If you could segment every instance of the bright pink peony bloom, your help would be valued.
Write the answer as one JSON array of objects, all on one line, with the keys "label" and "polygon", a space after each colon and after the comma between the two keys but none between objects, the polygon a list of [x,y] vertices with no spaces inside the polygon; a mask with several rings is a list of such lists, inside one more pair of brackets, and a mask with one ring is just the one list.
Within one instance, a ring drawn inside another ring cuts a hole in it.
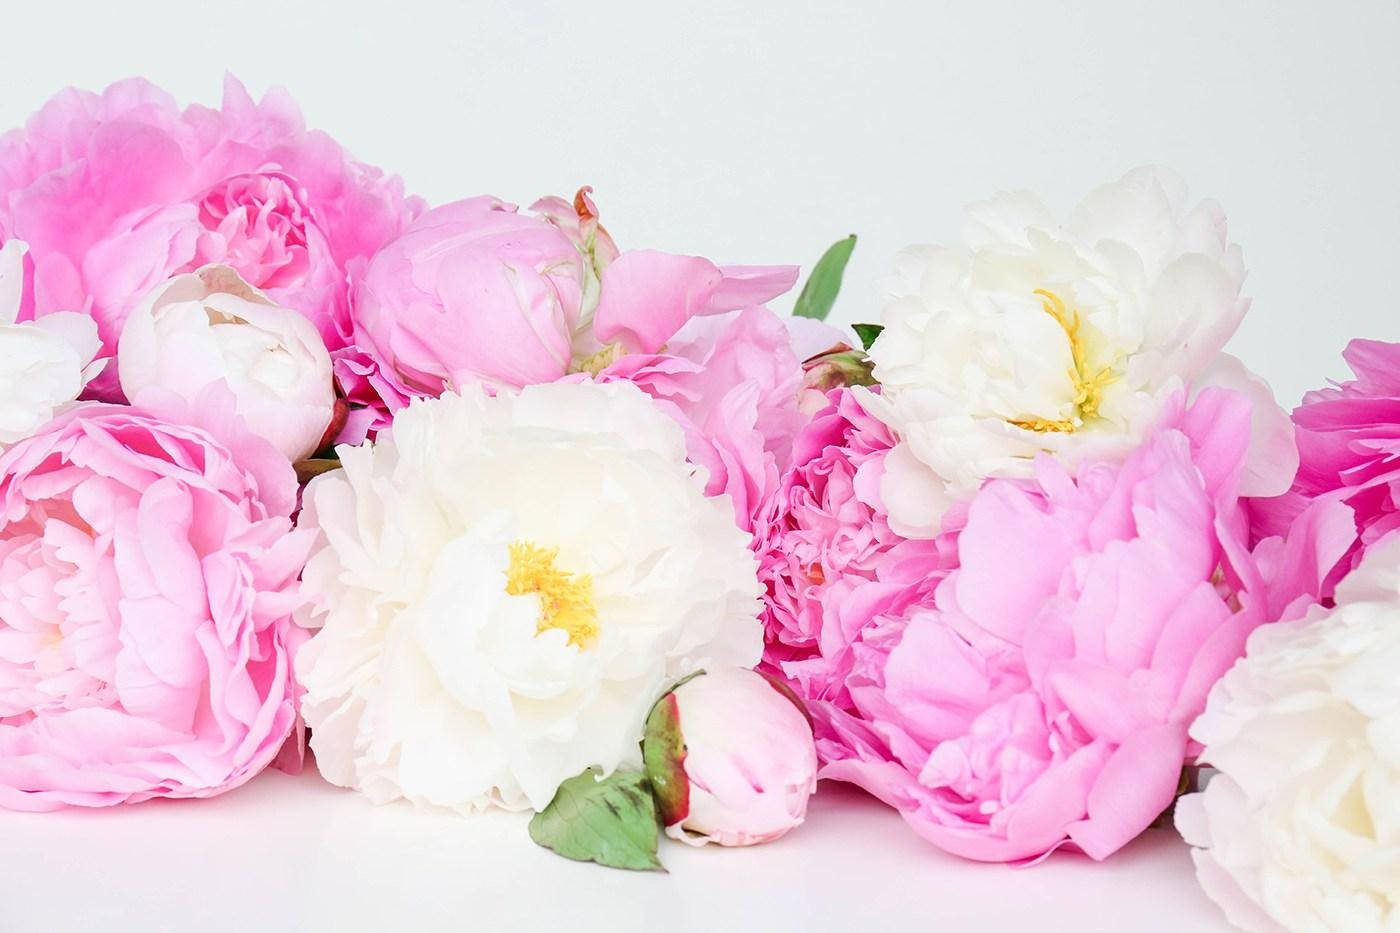
[{"label": "bright pink peony bloom", "polygon": [[1400,525],[1400,344],[1358,339],[1350,342],[1343,356],[1357,377],[1353,380],[1308,393],[1293,414],[1300,465],[1292,490],[1280,497],[1252,502],[1260,527],[1275,534],[1313,501],[1341,501],[1354,511],[1355,532],[1348,551],[1328,575],[1322,596],[1330,598],[1338,582],[1359,563],[1367,549]]},{"label": "bright pink peony bloom", "polygon": [[793,442],[791,465],[755,530],[755,548],[760,558],[760,579],[765,585],[766,664],[788,681],[813,710],[827,704],[853,711],[846,681],[853,669],[852,647],[878,618],[901,618],[915,607],[931,606],[936,585],[956,563],[956,535],[949,533],[936,540],[909,540],[890,530],[879,492],[885,458],[896,442],[886,426],[865,412],[854,393],[842,387],[828,394],[829,405],[805,424]]},{"label": "bright pink peony bloom", "polygon": [[816,709],[824,776],[856,782],[900,810],[915,830],[940,847],[968,858],[1001,861],[1035,858],[1067,843],[1101,860],[1145,829],[1172,801],[1183,764],[1195,753],[1186,732],[1215,680],[1240,656],[1248,633],[1263,622],[1299,613],[1315,596],[1323,572],[1342,550],[1350,519],[1341,505],[1312,510],[1285,542],[1271,538],[1249,551],[1247,514],[1236,493],[1249,440],[1250,404],[1237,393],[1206,389],[1188,410],[1179,402],[1144,446],[1121,465],[1088,464],[1073,477],[1048,456],[1037,462],[1035,481],[992,481],[973,499],[958,544],[960,566],[938,585],[933,608],[874,620],[853,647],[853,671],[846,681],[855,710]]},{"label": "bright pink peony bloom", "polygon": [[0,455],[0,807],[42,811],[65,805],[102,806],[157,797],[205,797],[239,786],[273,761],[297,720],[291,657],[306,636],[289,618],[299,601],[296,583],[311,540],[290,525],[297,487],[289,464],[274,448],[231,424],[231,404],[219,404],[202,397],[201,410],[240,455],[200,428],[169,423],[132,408],[96,404],[78,407]]},{"label": "bright pink peony bloom", "polygon": [[[421,209],[418,201],[404,198],[400,182],[352,160],[327,135],[306,130],[297,108],[285,92],[272,91],[256,104],[237,80],[228,77],[221,110],[193,106],[181,112],[168,94],[140,79],[117,82],[101,94],[70,89],[57,94],[20,129],[0,137],[0,241],[16,236],[29,243],[35,276],[22,318],[63,310],[87,311],[97,322],[107,355],[112,355],[126,315],[156,284],[209,263],[227,264],[280,305],[296,309],[314,321],[332,353],[344,347],[349,333],[347,276]],[[90,390],[105,398],[120,398],[113,365]]]},{"label": "bright pink peony bloom", "polygon": [[707,495],[729,494],[741,529],[752,531],[776,489],[791,457],[793,439],[804,422],[798,406],[803,374],[784,321],[766,308],[756,307],[728,315],[693,318],[667,345],[663,353],[627,355],[598,374],[601,381],[631,381],[655,399],[686,430],[688,458],[708,471]]}]

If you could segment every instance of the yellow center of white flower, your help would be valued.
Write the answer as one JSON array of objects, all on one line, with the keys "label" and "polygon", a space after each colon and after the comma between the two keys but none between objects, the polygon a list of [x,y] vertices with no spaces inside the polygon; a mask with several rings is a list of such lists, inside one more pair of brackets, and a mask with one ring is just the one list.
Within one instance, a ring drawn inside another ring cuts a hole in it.
[{"label": "yellow center of white flower", "polygon": [[1098,415],[1104,388],[1116,378],[1110,366],[1094,371],[1088,361],[1080,314],[1077,309],[1068,308],[1063,300],[1053,292],[1045,289],[1037,289],[1033,293],[1041,298],[1043,309],[1063,330],[1069,343],[1072,364],[1068,374],[1074,390],[1073,415],[1069,418],[1055,420],[1040,418],[1008,419],[1009,423],[1030,431],[1068,433],[1076,431]]},{"label": "yellow center of white flower", "polygon": [[597,611],[594,604],[591,576],[571,574],[556,567],[557,549],[542,548],[527,540],[521,539],[510,544],[506,591],[510,595],[536,594],[539,598],[541,613],[537,626],[537,633],[550,629],[559,629],[568,634],[568,642],[581,648],[587,648],[598,635]]}]

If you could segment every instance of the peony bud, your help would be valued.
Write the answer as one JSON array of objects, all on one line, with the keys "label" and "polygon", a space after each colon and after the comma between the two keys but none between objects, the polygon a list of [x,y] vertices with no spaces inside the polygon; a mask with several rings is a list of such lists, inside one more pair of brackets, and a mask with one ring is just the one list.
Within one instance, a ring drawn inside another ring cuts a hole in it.
[{"label": "peony bud", "polygon": [[574,332],[586,311],[585,297],[596,299],[596,273],[576,244],[555,203],[550,202],[551,216],[541,217],[519,213],[515,206],[488,196],[446,204],[424,214],[374,257],[355,289],[352,312],[357,345],[372,357],[392,397],[434,396],[478,382],[501,389],[557,380],[569,370]]},{"label": "peony bud", "polygon": [[842,387],[875,385],[871,362],[863,351],[856,350],[844,343],[838,343],[827,350],[806,360],[803,364],[803,388],[799,398],[799,407],[809,416],[826,408],[829,404],[826,393]]},{"label": "peony bud", "polygon": [[806,715],[792,695],[754,671],[734,667],[687,680],[657,703],[648,719],[643,753],[666,833],[673,838],[698,845],[712,841],[727,846],[752,845],[776,839],[803,822],[808,800],[815,789],[817,763],[812,731]]},{"label": "peony bud", "polygon": [[330,357],[314,325],[297,311],[277,306],[229,267],[214,265],[166,281],[132,311],[124,326],[118,346],[118,369],[122,390],[132,402],[146,389],[165,390],[193,403],[207,385],[223,379],[237,400],[237,411],[252,432],[267,439],[292,462],[314,453],[333,419],[335,399]]}]

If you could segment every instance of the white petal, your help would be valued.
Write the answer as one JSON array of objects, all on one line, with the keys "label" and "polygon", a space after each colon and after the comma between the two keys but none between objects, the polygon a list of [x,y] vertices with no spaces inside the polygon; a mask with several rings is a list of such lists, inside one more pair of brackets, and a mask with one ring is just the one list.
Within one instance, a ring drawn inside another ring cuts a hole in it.
[{"label": "white petal", "polygon": [[28,249],[27,244],[20,240],[10,239],[0,246],[0,325],[13,324],[17,319],[22,299],[24,281],[23,268],[23,258]]}]

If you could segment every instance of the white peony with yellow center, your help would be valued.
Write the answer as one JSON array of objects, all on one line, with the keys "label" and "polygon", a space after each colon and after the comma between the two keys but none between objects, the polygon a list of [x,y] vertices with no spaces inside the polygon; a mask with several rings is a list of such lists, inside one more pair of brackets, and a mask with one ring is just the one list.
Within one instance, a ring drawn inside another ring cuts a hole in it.
[{"label": "white peony with yellow center", "polygon": [[489,398],[479,388],[411,404],[376,443],[339,451],[345,469],[316,478],[307,489],[301,521],[321,536],[302,578],[310,606],[302,621],[320,630],[295,659],[318,766],[331,782],[360,789],[378,803],[398,798],[470,812],[488,806],[542,809],[561,781],[593,765],[607,770],[638,762],[638,741],[650,706],[670,682],[701,667],[756,664],[762,645],[755,561],[725,499],[704,497],[704,476],[685,460],[684,436],[677,425],[631,384],[547,384]]},{"label": "white peony with yellow center", "polygon": [[1190,207],[1181,181],[1156,169],[1139,169],[1091,194],[1063,225],[1030,193],[1004,194],[969,208],[963,248],[913,247],[901,254],[884,315],[885,329],[870,349],[880,393],[862,392],[865,406],[894,430],[900,442],[887,461],[882,491],[896,529],[916,537],[934,534],[947,507],[970,497],[987,477],[1030,477],[1035,455],[1051,451],[1072,468],[1082,461],[1122,459],[1152,429],[1166,400],[1177,391],[1221,385],[1248,393],[1255,404],[1254,434],[1241,492],[1248,495],[1276,495],[1288,489],[1297,461],[1290,422],[1265,384],[1221,351],[1249,306],[1240,293],[1245,273],[1239,246],[1229,243],[1223,212],[1211,200]]}]

